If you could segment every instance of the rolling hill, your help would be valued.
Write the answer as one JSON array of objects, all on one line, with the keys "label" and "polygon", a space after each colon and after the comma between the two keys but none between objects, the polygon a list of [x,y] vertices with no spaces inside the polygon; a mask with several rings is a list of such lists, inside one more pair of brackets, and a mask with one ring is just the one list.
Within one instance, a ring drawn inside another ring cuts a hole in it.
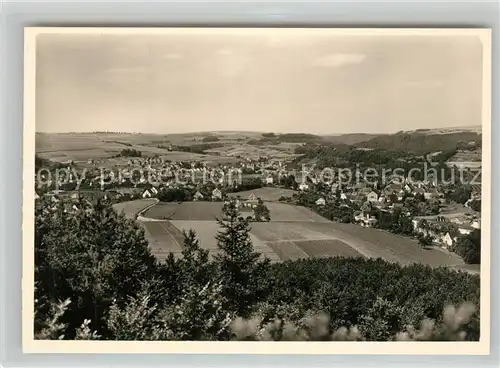
[{"label": "rolling hill", "polygon": [[434,133],[427,131],[417,131],[413,132],[402,132],[390,135],[382,135],[366,141],[353,145],[359,148],[365,148],[414,152],[415,153],[422,153],[453,150],[457,148],[457,144],[461,142],[469,142],[474,141],[479,145],[481,141],[481,135],[476,132],[468,132]]}]

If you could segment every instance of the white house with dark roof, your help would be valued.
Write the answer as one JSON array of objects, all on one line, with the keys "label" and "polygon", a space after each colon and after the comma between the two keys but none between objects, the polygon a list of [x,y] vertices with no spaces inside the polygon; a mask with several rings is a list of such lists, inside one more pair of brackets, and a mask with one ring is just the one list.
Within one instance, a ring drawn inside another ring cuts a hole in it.
[{"label": "white house with dark roof", "polygon": [[472,233],[475,229],[475,228],[468,224],[463,224],[459,226],[458,230],[460,234],[464,235],[468,235]]},{"label": "white house with dark roof", "polygon": [[378,200],[378,194],[374,191],[370,191],[367,195],[367,201],[372,202],[377,202]]},{"label": "white house with dark roof", "polygon": [[194,194],[193,198],[195,201],[202,200],[204,198],[203,194],[199,191],[198,191]]},{"label": "white house with dark roof", "polygon": [[471,226],[472,227],[476,229],[480,229],[481,228],[481,224],[480,219],[476,219],[472,221]]},{"label": "white house with dark roof", "polygon": [[212,199],[214,200],[218,200],[222,199],[222,193],[220,189],[216,188],[212,191]]},{"label": "white house with dark roof", "polygon": [[247,199],[245,202],[246,206],[249,207],[256,207],[259,202],[259,201],[256,195],[252,192],[247,198]]},{"label": "white house with dark roof", "polygon": [[424,192],[424,197],[427,201],[428,200],[432,198],[437,198],[439,197],[439,193],[436,188],[431,188]]},{"label": "white house with dark roof", "polygon": [[424,195],[425,191],[422,187],[418,187],[414,189],[413,192],[414,195],[421,194],[419,195]]},{"label": "white house with dark roof", "polygon": [[450,232],[445,233],[447,234],[442,235],[440,239],[439,239],[444,248],[450,248],[453,244],[454,243],[454,239],[451,235]]},{"label": "white house with dark roof", "polygon": [[316,205],[323,206],[327,203],[326,202],[324,198],[320,198],[316,200],[315,203]]},{"label": "white house with dark roof", "polygon": [[299,190],[303,191],[307,191],[309,189],[309,185],[306,183],[304,182],[299,185]]}]

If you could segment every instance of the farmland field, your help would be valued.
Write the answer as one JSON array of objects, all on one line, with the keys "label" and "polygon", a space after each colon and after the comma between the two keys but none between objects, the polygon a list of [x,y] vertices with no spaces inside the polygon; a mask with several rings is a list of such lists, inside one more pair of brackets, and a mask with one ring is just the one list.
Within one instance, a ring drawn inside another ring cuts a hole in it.
[{"label": "farmland field", "polygon": [[201,201],[199,202],[190,202],[176,203],[172,202],[168,203],[160,203],[151,208],[144,213],[144,217],[156,219],[183,220],[202,221],[215,221],[215,218],[221,216],[222,206],[223,206],[222,202],[205,202]]},{"label": "farmland field", "polygon": [[266,242],[267,246],[273,250],[282,261],[295,260],[300,259],[309,258],[308,254],[298,247],[294,242],[290,241],[279,241],[275,242]]},{"label": "farmland field", "polygon": [[205,152],[215,154],[233,157],[240,157],[257,159],[262,156],[268,156],[277,159],[287,159],[295,157],[294,151],[295,147],[301,144],[293,143],[282,143],[278,145],[267,144],[262,146],[245,144],[241,142],[230,142],[226,141],[224,146],[210,149]]},{"label": "farmland field", "polygon": [[270,202],[265,204],[270,211],[271,221],[276,222],[314,222],[329,223],[329,221],[321,216],[306,208],[301,206],[296,206],[283,203],[278,203]]},{"label": "farmland field", "polygon": [[[210,202],[198,201],[200,202],[166,203],[160,203],[149,209],[144,213],[144,217],[158,219],[204,221],[214,221],[216,217],[221,217],[223,202]],[[267,202],[266,205],[270,210],[271,222],[314,222],[329,223],[329,221],[311,211],[305,207],[297,206],[281,203]]]},{"label": "farmland field", "polygon": [[168,257],[169,253],[173,253],[174,257],[179,257],[181,253],[183,241],[184,238],[181,232],[174,226],[167,221],[159,221],[157,222],[142,222],[141,224],[145,230],[145,234],[152,252],[158,259],[162,260]]},{"label": "farmland field", "polygon": [[290,189],[277,188],[273,187],[263,187],[265,188],[260,188],[253,190],[246,191],[233,193],[228,194],[229,197],[235,197],[239,196],[243,199],[246,199],[249,195],[253,193],[256,197],[268,202],[277,202],[281,196],[288,197],[292,197],[293,194],[298,192]]},{"label": "farmland field", "polygon": [[128,201],[114,204],[113,207],[119,213],[123,211],[126,217],[132,218],[141,211],[149,206],[153,205],[156,201],[153,199],[140,199],[138,200]]},{"label": "farmland field", "polygon": [[366,228],[353,224],[347,224],[337,223],[325,224],[311,223],[311,228],[337,237],[365,255],[377,258],[379,257],[391,262],[397,262],[403,264],[408,264],[416,262],[424,263],[433,266],[440,266],[464,264],[462,260],[459,256],[447,253],[440,250],[431,248],[427,249],[420,247],[415,239],[397,235],[378,229]]},{"label": "farmland field", "polygon": [[296,240],[324,240],[332,237],[311,229],[308,222],[287,223],[273,222],[267,223],[252,223],[252,232],[260,239],[264,241]]},{"label": "farmland field", "polygon": [[[336,256],[349,257],[381,258],[387,261],[403,264],[422,263],[434,266],[450,266],[455,267],[463,265],[462,259],[456,255],[434,248],[422,248],[415,239],[401,236],[377,229],[361,227],[357,225],[330,222],[306,208],[281,203],[267,202],[272,220],[267,223],[252,222],[250,233],[255,249],[275,262],[310,257],[332,257]],[[154,251],[160,258],[171,252],[178,255],[182,246],[182,230],[192,229],[196,231],[202,247],[209,250],[212,255],[219,253],[215,236],[219,227],[214,218],[221,216],[222,202],[184,202],[182,203],[160,203],[148,209],[144,214],[144,218],[161,219],[152,222],[144,223]],[[133,214],[151,203],[147,199],[120,205]]]},{"label": "farmland field", "polygon": [[[192,228],[197,234],[201,247],[210,251],[211,256],[218,254],[220,251],[217,245],[217,241],[215,238],[217,232],[220,228],[218,223],[214,221],[170,221],[175,227],[182,231],[183,230],[187,231]],[[276,262],[280,261],[280,257],[274,253],[272,249],[262,242],[254,235],[250,233],[253,246],[256,251],[262,254],[263,257],[269,258],[272,262]]]},{"label": "farmland field", "polygon": [[165,160],[176,161],[201,161],[217,163],[229,163],[239,161],[236,157],[171,151],[164,148],[157,148],[160,144],[164,146],[168,144],[181,145],[199,144],[207,133],[199,133],[195,136],[187,134],[162,135],[152,134],[118,134],[114,133],[104,134],[82,133],[36,133],[36,152],[40,157],[59,162],[73,161],[77,163],[82,163],[92,159],[96,160],[105,159],[105,164],[124,149],[135,149],[141,151],[144,156],[158,155]]},{"label": "farmland field", "polygon": [[110,158],[117,155],[122,150],[128,148],[139,150],[145,154],[161,154],[167,151],[156,147],[149,147],[142,144],[152,138],[144,135],[110,135],[100,135],[87,133],[71,134],[44,134],[38,133],[36,136],[36,153],[41,157],[61,162],[70,160],[86,162],[89,159]]},{"label": "farmland field", "polygon": [[[373,228],[365,228],[352,224],[305,222],[301,223],[252,223],[252,232],[262,241],[274,249],[279,246],[280,241],[291,242],[298,248],[311,257],[338,256],[345,256],[350,257],[363,256],[371,258],[382,258],[390,262],[397,262],[401,264],[422,263],[434,266],[448,266],[464,264],[461,258],[455,255],[431,248],[423,249],[419,246],[416,240],[396,235]],[[284,259],[292,259],[296,258],[297,251],[295,247],[285,247],[286,242],[284,246],[275,251]]]},{"label": "farmland field", "polygon": [[312,241],[308,240],[306,241],[298,241],[294,243],[297,246],[302,250],[308,255],[312,257],[333,257],[337,256],[344,257],[361,257],[363,256],[350,246],[347,244],[339,240],[324,240]]}]

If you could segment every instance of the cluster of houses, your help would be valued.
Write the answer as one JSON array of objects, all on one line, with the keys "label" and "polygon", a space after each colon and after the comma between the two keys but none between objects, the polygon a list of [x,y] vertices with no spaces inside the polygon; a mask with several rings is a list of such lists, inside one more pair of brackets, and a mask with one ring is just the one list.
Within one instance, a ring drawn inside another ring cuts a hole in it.
[{"label": "cluster of houses", "polygon": [[461,215],[453,215],[449,216],[445,215],[418,217],[413,218],[412,222],[415,233],[431,236],[434,240],[434,242],[446,249],[451,249],[456,242],[459,236],[465,236],[470,234],[475,230],[479,230],[481,227],[481,221],[477,216],[469,214],[463,214]]},{"label": "cluster of houses", "polygon": [[[242,198],[235,193],[229,196],[230,197],[234,198],[236,202],[236,206],[239,208],[254,208],[259,204],[259,199],[254,193],[250,193],[247,198]],[[210,198],[213,201],[221,201],[225,197],[223,193],[219,188],[215,188],[212,192]],[[193,196],[193,200],[195,201],[206,200],[205,196],[198,190]]]},{"label": "cluster of houses", "polygon": [[[395,179],[381,189],[378,189],[378,184],[372,185],[362,182],[352,185],[346,185],[342,186],[338,183],[324,183],[331,191],[330,198],[361,204],[367,202],[381,208],[392,208],[397,203],[403,201],[405,197],[414,197],[421,194],[425,200],[436,200],[440,202],[444,202],[444,193],[439,190],[433,183],[420,182],[411,184],[404,181],[399,182]],[[311,189],[307,183],[301,183],[298,190],[305,191]],[[319,205],[326,203],[325,198],[320,198],[317,203]]]},{"label": "cluster of houses", "polygon": [[[185,162],[165,161],[161,158],[155,157],[129,158],[124,165],[117,165],[109,170],[115,174],[114,186],[118,187],[126,185],[133,179],[133,184],[136,185],[160,183],[162,187],[170,188],[189,185],[189,183],[200,183],[206,181],[222,186],[239,180],[244,176],[252,176],[260,178],[265,185],[273,185],[277,183],[277,179],[286,172],[286,164],[261,157],[257,160],[248,159],[234,164],[210,164],[206,162]],[[85,181],[89,187],[98,188],[101,184],[101,171],[97,169],[98,161],[88,160],[93,166],[86,172]],[[75,179],[70,172],[70,181]]]},{"label": "cluster of houses", "polygon": [[[80,178],[73,174],[73,162],[69,162],[67,168],[68,178],[65,178],[64,184],[72,183],[79,184],[79,190],[111,191],[115,196],[133,199],[140,198],[152,198],[158,196],[161,190],[166,189],[184,188],[194,190],[200,187],[200,183],[208,182],[216,186],[210,195],[197,190],[194,196],[194,200],[222,200],[224,187],[237,185],[238,181],[250,178],[259,178],[263,185],[274,185],[281,174],[285,172],[286,165],[281,162],[276,162],[267,157],[260,157],[256,159],[247,158],[240,162],[233,164],[220,164],[210,167],[204,162],[183,162],[167,161],[159,157],[140,157],[136,158],[130,158],[122,164],[117,163],[110,167],[113,161],[108,159],[106,163],[109,168],[106,172],[113,173],[114,179],[108,183],[109,178],[105,178],[103,187],[103,172],[97,167],[102,160],[88,159],[85,175],[79,172]],[[63,191],[59,189],[64,186],[58,185],[56,190],[52,190],[47,194],[57,198]],[[48,177],[47,173],[42,173],[40,179],[35,175],[35,180],[46,182]],[[66,188],[67,192],[77,189]]]},{"label": "cluster of houses", "polygon": [[[62,209],[64,213],[74,213],[84,211],[88,213],[93,211],[92,198],[88,196],[82,195],[77,192],[66,192],[62,190],[56,190],[43,194],[42,198],[36,191],[34,194],[36,203],[43,198],[48,200],[50,202],[51,206],[45,209],[55,211],[62,205]],[[108,199],[109,194],[103,193],[102,196],[103,199]],[[62,200],[64,199],[70,199],[68,200]]]},{"label": "cluster of houses", "polygon": [[[445,203],[445,196],[442,187],[431,182],[412,182],[394,179],[378,190],[378,185],[368,185],[364,183],[359,183],[342,187],[336,183],[325,183],[330,190],[327,194],[314,201],[317,207],[325,206],[330,201],[341,200],[343,206],[349,206],[355,203],[360,210],[354,211],[354,219],[357,224],[364,227],[375,227],[378,219],[373,215],[373,208],[390,213],[397,208],[404,209],[404,198],[420,196],[425,201],[435,201],[440,204]],[[468,235],[475,229],[480,229],[480,220],[476,214],[467,213],[466,208],[456,214],[413,217],[412,221],[415,233],[431,236],[435,243],[447,249],[451,248],[460,235]],[[471,202],[481,198],[480,190],[477,186],[464,206],[468,207]],[[316,183],[312,178],[309,183],[305,182],[298,186],[301,191],[313,189]],[[406,216],[411,216],[411,212],[406,212]]]}]

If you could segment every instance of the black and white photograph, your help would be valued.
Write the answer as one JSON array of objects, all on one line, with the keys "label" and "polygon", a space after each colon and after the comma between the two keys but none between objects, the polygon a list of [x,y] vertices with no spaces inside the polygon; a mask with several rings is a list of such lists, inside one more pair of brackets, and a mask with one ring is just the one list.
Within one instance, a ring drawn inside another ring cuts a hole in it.
[{"label": "black and white photograph", "polygon": [[215,349],[221,353],[241,346],[277,350],[323,349],[324,353],[341,350],[362,354],[368,342],[384,342],[380,351],[433,348],[438,353],[489,350],[490,150],[490,33],[488,29],[222,28],[25,28],[25,133],[30,157],[24,161],[24,206],[23,303],[28,315],[28,340],[49,350],[50,343],[128,342],[127,349],[134,349],[132,342],[219,342]]}]

